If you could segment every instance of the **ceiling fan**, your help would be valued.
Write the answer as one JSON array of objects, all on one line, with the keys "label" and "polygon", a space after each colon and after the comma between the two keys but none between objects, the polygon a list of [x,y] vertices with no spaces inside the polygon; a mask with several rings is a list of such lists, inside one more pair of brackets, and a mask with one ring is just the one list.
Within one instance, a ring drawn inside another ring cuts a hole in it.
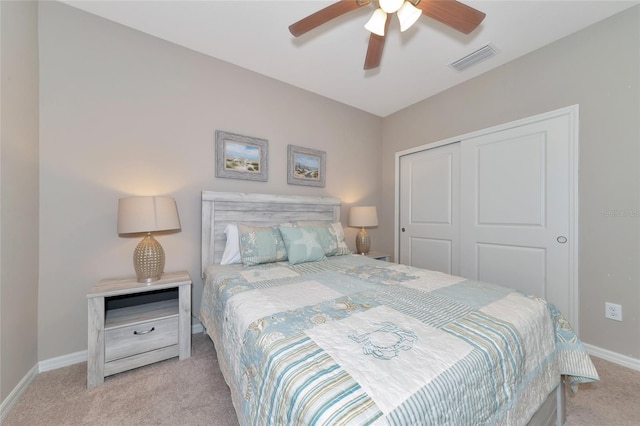
[{"label": "ceiling fan", "polygon": [[[405,31],[423,14],[467,35],[478,27],[485,17],[484,13],[455,0],[378,0],[379,7],[364,27],[371,32],[364,66],[365,70],[376,68],[380,65],[386,35],[392,14],[396,13],[400,22],[401,31]],[[370,4],[373,0],[341,0],[308,16],[289,26],[289,29],[293,36],[297,37],[327,22],[344,14]]]}]

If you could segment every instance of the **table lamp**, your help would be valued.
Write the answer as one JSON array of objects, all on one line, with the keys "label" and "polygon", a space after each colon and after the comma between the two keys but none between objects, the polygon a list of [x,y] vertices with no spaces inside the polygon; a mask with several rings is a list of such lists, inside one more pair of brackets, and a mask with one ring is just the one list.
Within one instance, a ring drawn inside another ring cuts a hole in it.
[{"label": "table lamp", "polygon": [[351,207],[349,213],[349,226],[361,228],[356,237],[356,248],[358,254],[367,254],[370,249],[370,238],[364,227],[378,226],[377,211],[375,206],[359,206],[357,207]]},{"label": "table lamp", "polygon": [[174,230],[180,230],[180,224],[176,202],[172,197],[131,197],[118,199],[118,217],[117,230],[118,234],[128,234],[143,233],[147,234],[134,250],[133,261],[138,283],[149,283],[159,279],[164,271],[165,255],[162,246],[152,236],[151,232]]}]

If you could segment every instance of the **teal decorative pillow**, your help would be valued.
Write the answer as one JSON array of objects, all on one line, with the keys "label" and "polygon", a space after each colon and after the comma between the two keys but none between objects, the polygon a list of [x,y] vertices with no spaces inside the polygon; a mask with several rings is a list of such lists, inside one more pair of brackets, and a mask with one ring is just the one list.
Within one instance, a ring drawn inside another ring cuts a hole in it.
[{"label": "teal decorative pillow", "polygon": [[265,263],[277,262],[287,260],[287,252],[281,234],[277,225],[266,227],[258,227],[241,224],[238,225],[240,246],[240,252],[242,263],[246,266],[250,266]]},{"label": "teal decorative pillow", "polygon": [[318,231],[318,238],[325,251],[325,255],[332,256],[347,255],[351,253],[345,241],[344,231],[341,222],[332,223],[313,221],[297,221],[297,226],[305,228],[312,227]]},{"label": "teal decorative pillow", "polygon": [[304,227],[301,229],[310,229],[316,232],[318,241],[323,249],[325,256],[336,256],[338,249],[338,242],[336,236],[331,233],[329,227],[325,226],[314,226],[310,227]]},{"label": "teal decorative pillow", "polygon": [[279,229],[283,239],[287,252],[289,263],[293,265],[296,264],[306,262],[326,260],[324,250],[318,240],[318,234],[313,228],[289,227],[285,227],[281,226]]}]

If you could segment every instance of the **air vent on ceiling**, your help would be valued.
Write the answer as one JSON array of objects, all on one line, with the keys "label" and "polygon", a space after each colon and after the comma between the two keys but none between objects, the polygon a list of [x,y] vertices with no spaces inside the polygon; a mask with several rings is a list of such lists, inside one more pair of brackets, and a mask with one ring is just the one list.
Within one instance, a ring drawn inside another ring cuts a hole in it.
[{"label": "air vent on ceiling", "polygon": [[490,45],[486,45],[481,48],[466,56],[450,64],[450,66],[459,71],[462,71],[496,55],[497,51]]}]

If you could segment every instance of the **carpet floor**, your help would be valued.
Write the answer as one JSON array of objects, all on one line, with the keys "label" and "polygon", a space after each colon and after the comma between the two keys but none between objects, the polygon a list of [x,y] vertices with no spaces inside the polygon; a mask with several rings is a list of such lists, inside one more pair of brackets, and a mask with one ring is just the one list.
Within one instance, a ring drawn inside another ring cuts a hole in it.
[{"label": "carpet floor", "polygon": [[[205,334],[193,335],[191,359],[180,361],[176,358],[108,377],[102,386],[91,389],[86,389],[86,362],[39,374],[15,404],[2,423],[7,426],[70,425],[103,425],[107,426],[136,425],[213,425],[234,426],[238,424],[231,401],[230,394],[218,366],[212,342]],[[567,420],[565,424],[569,426],[625,426],[640,425],[640,373],[593,357],[601,379],[599,383],[581,385],[577,395],[567,395]]]}]

